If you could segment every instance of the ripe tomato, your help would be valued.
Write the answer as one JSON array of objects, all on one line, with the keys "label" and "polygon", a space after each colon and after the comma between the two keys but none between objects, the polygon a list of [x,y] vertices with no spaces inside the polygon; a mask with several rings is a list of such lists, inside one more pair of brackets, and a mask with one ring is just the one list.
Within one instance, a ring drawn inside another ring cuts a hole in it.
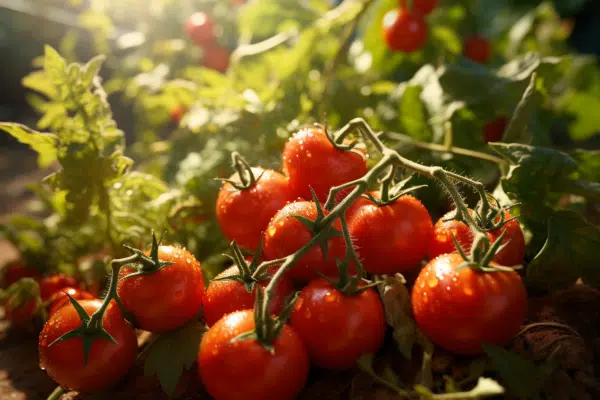
[{"label": "ripe tomato", "polygon": [[229,241],[235,240],[239,246],[248,250],[256,250],[262,235],[266,229],[271,219],[285,204],[293,199],[289,186],[287,178],[283,175],[273,170],[260,168],[251,168],[256,178],[263,174],[253,187],[245,190],[238,190],[229,183],[223,185],[219,192],[216,204],[216,217],[222,231]]},{"label": "ripe tomato", "polygon": [[32,299],[19,306],[15,307],[10,305],[10,301],[5,302],[4,307],[5,313],[5,317],[12,325],[16,326],[23,325],[30,321],[34,318],[36,311],[36,299]]},{"label": "ripe tomato", "polygon": [[336,370],[342,370],[352,368],[359,357],[364,354],[377,352],[383,343],[386,329],[386,324],[383,307],[378,295],[373,289],[369,289],[357,295],[347,296],[337,290],[333,285],[322,277],[311,282],[303,288],[294,308],[290,323],[307,347],[311,360],[320,367]]},{"label": "ripe tomato", "polygon": [[74,277],[68,276],[64,274],[55,274],[53,275],[45,276],[39,281],[40,291],[41,300],[44,302],[50,299],[54,294],[62,289],[69,287],[79,287],[79,283]]},{"label": "ripe tomato", "polygon": [[413,0],[412,5],[412,11],[416,13],[419,13],[423,15],[427,15],[431,13],[435,8],[437,4],[438,0]]},{"label": "ripe tomato", "polygon": [[290,186],[294,194],[308,200],[312,200],[311,186],[322,203],[327,199],[331,187],[346,183],[362,177],[368,172],[365,158],[354,152],[338,150],[330,141],[322,128],[310,128],[301,130],[293,135],[285,145],[282,156],[283,170],[289,177]]},{"label": "ripe tomato", "polygon": [[398,51],[408,53],[416,51],[424,47],[428,38],[428,29],[427,24],[421,14],[412,12],[402,8],[403,9],[394,9],[390,11],[384,16],[383,23],[383,28],[384,38],[389,49],[393,51]]},{"label": "ripe tomato", "polygon": [[18,281],[22,278],[36,278],[40,275],[38,271],[34,269],[30,268],[26,266],[20,261],[15,261],[5,265],[2,270],[2,284],[1,288],[6,288],[14,283]]},{"label": "ripe tomato", "polygon": [[72,287],[67,287],[57,292],[52,295],[50,300],[50,304],[48,307],[49,316],[50,315],[54,314],[57,310],[70,303],[69,297],[66,294],[70,295],[73,299],[78,300],[92,300],[96,298],[93,294],[81,289]]},{"label": "ripe tomato", "polygon": [[505,130],[508,124],[508,118],[504,116],[500,116],[500,117],[488,122],[484,126],[483,130],[484,136],[484,140],[486,143],[493,142],[497,142],[501,140],[503,136]]},{"label": "ripe tomato", "polygon": [[442,255],[430,261],[420,273],[414,285],[412,293],[412,308],[417,323],[426,336],[439,346],[457,354],[474,355],[482,352],[481,343],[486,342],[502,346],[507,343],[519,330],[525,319],[527,307],[527,294],[520,277],[515,271],[484,273],[471,268],[455,269],[464,262],[459,253]]},{"label": "ripe tomato", "polygon": [[185,23],[184,28],[185,33],[189,39],[193,41],[196,45],[201,46],[210,44],[215,40],[214,31],[215,22],[212,18],[204,13],[200,12],[196,12],[189,17]]},{"label": "ripe tomato", "polygon": [[[304,201],[298,201],[285,205],[271,220],[265,233],[264,242],[264,255],[267,260],[272,260],[288,256],[298,250],[312,239],[313,233],[303,224],[293,216],[301,216],[313,221],[317,218],[317,209],[314,202]],[[306,252],[289,272],[289,276],[296,280],[308,281],[317,277],[316,269],[328,276],[336,276],[338,272],[334,257],[342,258],[345,250],[345,243],[341,235],[328,239],[328,259],[325,258],[321,245],[315,245]],[[338,219],[334,224],[334,228],[341,232],[341,226]]]},{"label": "ripe tomato", "polygon": [[[134,328],[125,320],[118,305],[112,300],[103,317],[103,328],[115,339],[118,344],[102,339],[94,340],[89,351],[87,363],[84,363],[83,346],[83,338],[77,337],[58,342],[51,346],[53,342],[64,334],[76,328],[80,327],[82,323],[74,307],[70,305],[61,308],[51,316],[44,326],[39,338],[40,366],[46,370],[49,376],[53,379],[62,387],[81,392],[95,392],[111,386],[118,382],[127,372],[136,360],[137,350],[137,340]],[[84,300],[79,303],[86,311],[90,315],[99,309],[103,303],[99,300]]]},{"label": "ripe tomato", "polygon": [[202,64],[207,68],[215,70],[222,73],[226,72],[229,66],[230,56],[230,52],[226,49],[217,45],[212,45],[204,48],[202,59]]},{"label": "ripe tomato", "polygon": [[[452,239],[452,232],[467,254],[469,254],[473,243],[473,234],[470,229],[465,223],[454,220],[446,221],[443,220],[450,217],[450,212],[437,221],[434,227],[434,237],[430,245],[429,254],[430,260],[442,254],[457,252]],[[512,220],[499,229],[487,233],[488,239],[493,243],[506,229],[506,234],[502,243],[508,243],[505,248],[498,252],[494,258],[495,263],[505,266],[522,265],[525,255],[526,248],[524,235],[517,220]],[[512,217],[509,212],[504,213],[506,221]]]},{"label": "ripe tomato", "polygon": [[136,272],[134,268],[124,267],[120,270],[117,292],[125,308],[135,316],[136,322],[141,329],[157,333],[174,330],[185,324],[196,316],[201,306],[204,289],[204,280],[201,265],[192,254],[182,248],[171,246],[160,246],[158,252],[159,260],[174,263],[155,272],[124,279],[123,278]]},{"label": "ripe tomato", "polygon": [[208,393],[216,400],[257,400],[270,399],[291,400],[296,398],[306,382],[309,370],[309,358],[305,347],[299,336],[289,325],[285,326],[273,344],[274,349],[272,354],[255,340],[245,340],[231,343],[231,339],[242,333],[252,330],[255,326],[254,313],[249,310],[235,312],[224,317],[211,327],[202,340],[198,357],[199,375]]},{"label": "ripe tomato", "polygon": [[[250,294],[246,289],[243,283],[238,280],[215,281],[210,282],[204,294],[203,303],[204,319],[208,326],[212,326],[225,315],[240,310],[253,309],[255,301],[256,287]],[[277,284],[275,292],[275,297],[272,301],[270,310],[272,314],[279,314],[283,307],[285,299],[295,290],[292,281],[284,276]],[[239,274],[239,268],[235,265],[218,274],[216,278],[222,278]],[[271,281],[267,280],[258,283],[258,285],[264,288]]]},{"label": "ripe tomato", "polygon": [[[431,218],[427,210],[419,200],[409,195],[404,195],[391,204],[382,206],[378,206],[370,201],[365,202],[348,217],[348,227],[364,267],[369,273],[384,274],[408,271],[417,267],[419,263],[427,254],[433,234],[433,226]],[[378,197],[378,193],[372,193],[373,197]]]},{"label": "ripe tomato", "polygon": [[179,124],[185,112],[185,108],[179,105],[175,105],[170,111],[170,118],[173,123],[178,124]]},{"label": "ripe tomato", "polygon": [[468,58],[478,63],[484,64],[487,63],[490,57],[491,53],[490,45],[486,39],[479,37],[471,37],[465,39],[463,47],[463,55]]}]

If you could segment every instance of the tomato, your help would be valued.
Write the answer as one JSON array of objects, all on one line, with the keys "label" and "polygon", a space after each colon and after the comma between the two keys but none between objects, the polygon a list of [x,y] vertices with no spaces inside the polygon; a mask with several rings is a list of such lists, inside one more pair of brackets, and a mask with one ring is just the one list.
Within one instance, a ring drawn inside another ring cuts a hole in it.
[{"label": "tomato", "polygon": [[214,32],[215,22],[211,17],[201,12],[196,12],[189,17],[185,23],[184,27],[184,31],[188,38],[198,46],[202,46],[210,44],[215,40]]},{"label": "tomato", "polygon": [[[286,205],[276,214],[270,222],[264,236],[264,255],[267,260],[272,260],[285,257],[297,251],[312,239],[314,233],[293,216],[301,216],[315,222],[317,215],[317,209],[314,202],[304,201],[298,201]],[[288,273],[293,279],[308,281],[317,277],[316,269],[328,276],[336,276],[338,271],[335,261],[335,257],[342,259],[345,251],[345,241],[340,235],[332,238],[328,239],[328,258],[326,259],[321,246],[317,244],[309,249],[297,262]],[[335,221],[334,228],[341,231],[339,220]]]},{"label": "tomato", "polygon": [[341,370],[352,368],[359,357],[364,354],[377,352],[383,343],[386,330],[386,324],[383,307],[377,293],[372,289],[368,289],[362,293],[351,296],[344,295],[325,279],[319,278],[311,282],[303,288],[294,308],[291,318],[290,323],[307,347],[311,359],[315,365],[328,369]]},{"label": "tomato", "polygon": [[504,116],[500,116],[500,117],[488,122],[484,125],[483,131],[484,135],[484,141],[487,143],[492,142],[496,142],[501,141],[505,130],[508,124],[508,118]]},{"label": "tomato", "polygon": [[204,289],[204,280],[201,265],[190,252],[182,248],[171,246],[159,246],[158,256],[161,261],[174,263],[152,273],[140,275],[124,279],[128,275],[132,274],[137,271],[130,267],[123,267],[120,271],[117,292],[125,308],[135,316],[136,322],[141,329],[157,333],[174,330],[185,324],[196,316],[201,306]]},{"label": "tomato", "polygon": [[5,318],[15,326],[23,325],[30,321],[34,318],[37,308],[35,299],[31,299],[17,307],[10,306],[10,301],[7,301],[4,305],[5,314]]},{"label": "tomato", "polygon": [[[216,281],[210,282],[204,294],[203,302],[204,318],[208,326],[212,326],[223,316],[239,310],[253,309],[255,301],[256,287],[250,294],[246,289],[243,283],[238,280],[230,280]],[[286,297],[290,295],[294,290],[293,282],[284,276],[277,284],[275,292],[275,297],[272,302],[270,310],[272,314],[279,314],[283,308]],[[218,274],[216,278],[222,278],[239,274],[239,268],[235,265]],[[266,280],[256,284],[264,288],[270,281]]]},{"label": "tomato", "polygon": [[383,28],[384,38],[389,49],[393,51],[398,51],[407,53],[411,53],[424,47],[428,38],[428,29],[427,24],[421,14],[412,12],[405,9],[392,9],[384,16],[383,23]]},{"label": "tomato", "polygon": [[22,278],[36,278],[40,275],[38,271],[34,269],[27,267],[23,263],[19,261],[15,261],[4,266],[2,270],[2,288],[6,288],[14,283],[18,281]]},{"label": "tomato", "polygon": [[185,108],[179,105],[175,105],[170,111],[170,118],[173,123],[178,124],[179,124],[185,112]]},{"label": "tomato", "polygon": [[463,55],[468,58],[478,63],[484,64],[488,62],[491,54],[490,46],[488,41],[484,38],[475,36],[465,39],[463,46]]},{"label": "tomato", "polygon": [[[398,272],[405,272],[418,267],[419,263],[427,254],[433,234],[433,226],[431,218],[427,210],[419,200],[409,195],[404,195],[389,205],[379,206],[370,201],[365,202],[348,217],[348,227],[359,255],[366,271],[378,274],[386,274]],[[372,193],[373,197],[378,197],[378,193]]]},{"label": "tomato", "polygon": [[[458,252],[452,239],[452,232],[467,254],[469,254],[473,243],[473,234],[470,229],[465,223],[454,220],[444,221],[450,217],[452,213],[448,213],[437,221],[434,227],[434,237],[431,243],[428,256],[432,259],[439,255],[447,253]],[[514,266],[522,264],[525,256],[526,247],[523,233],[520,227],[519,223],[516,219],[506,223],[502,228],[486,233],[491,243],[498,239],[505,229],[506,233],[502,243],[508,243],[505,248],[498,252],[494,258],[495,263],[505,266]],[[504,213],[505,220],[512,218],[509,212]]]},{"label": "tomato", "polygon": [[[103,327],[116,341],[118,345],[104,339],[97,339],[93,341],[89,351],[87,363],[84,363],[83,344],[82,338],[76,337],[49,345],[66,333],[80,327],[82,323],[73,305],[69,305],[61,308],[51,316],[44,326],[39,338],[40,366],[46,370],[49,376],[53,379],[62,387],[81,392],[95,392],[111,386],[118,382],[135,362],[137,354],[137,339],[134,328],[125,320],[118,305],[114,300],[109,305],[103,317]],[[86,311],[90,315],[99,309],[103,303],[99,300],[84,300],[79,303]]]},{"label": "tomato", "polygon": [[[260,177],[253,187],[243,190],[237,190],[228,182],[223,185],[219,192],[216,204],[216,216],[220,227],[227,239],[236,241],[239,246],[248,250],[255,250],[259,244],[262,234],[266,230],[271,218],[293,198],[289,186],[287,178],[283,175],[273,170],[260,168],[251,168],[255,177]],[[230,178],[234,179],[235,175]]]},{"label": "tomato", "polygon": [[340,185],[360,178],[367,173],[366,158],[354,152],[339,150],[331,143],[323,129],[315,127],[301,130],[293,135],[285,145],[282,156],[283,170],[289,177],[290,186],[294,194],[308,200],[312,200],[311,187],[315,192],[320,201],[324,202],[327,198],[331,187]]},{"label": "tomato", "polygon": [[433,342],[449,351],[459,354],[472,355],[482,353],[481,343],[486,342],[502,346],[516,335],[525,319],[527,308],[527,293],[520,277],[515,271],[480,272],[471,268],[455,269],[464,262],[459,253],[442,255],[430,261],[420,273],[414,285],[412,293],[412,308],[417,323],[426,336],[430,338]]},{"label": "tomato", "polygon": [[289,325],[285,325],[280,334],[273,343],[273,354],[266,349],[256,340],[245,340],[231,343],[231,339],[242,333],[252,330],[255,326],[254,313],[249,310],[235,312],[224,317],[211,327],[202,339],[198,356],[199,375],[208,393],[216,400],[262,400],[266,399],[291,400],[296,398],[301,391],[307,379],[309,370],[309,358],[305,347],[299,336]]},{"label": "tomato", "polygon": [[70,303],[69,296],[68,298],[67,294],[76,300],[92,300],[96,297],[91,293],[81,289],[72,287],[67,287],[53,294],[50,300],[50,304],[48,307],[48,311],[50,315],[54,314],[57,310]]},{"label": "tomato", "polygon": [[416,13],[421,13],[419,14],[427,15],[431,13],[435,8],[437,4],[438,0],[413,0],[412,3],[412,11]]},{"label": "tomato", "polygon": [[202,59],[202,64],[207,68],[215,70],[222,73],[226,72],[229,66],[230,56],[230,52],[225,48],[221,47],[217,45],[212,45],[204,48]]},{"label": "tomato", "polygon": [[62,289],[69,287],[79,287],[79,283],[74,277],[68,276],[64,274],[55,274],[53,275],[45,276],[39,281],[40,291],[41,300],[44,302],[50,299],[54,294]]}]

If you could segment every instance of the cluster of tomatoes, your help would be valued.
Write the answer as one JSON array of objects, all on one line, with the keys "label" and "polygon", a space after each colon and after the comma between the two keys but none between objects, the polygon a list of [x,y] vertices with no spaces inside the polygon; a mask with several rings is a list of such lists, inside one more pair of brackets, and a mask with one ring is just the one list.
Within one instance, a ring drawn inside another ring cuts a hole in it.
[{"label": "cluster of tomatoes", "polygon": [[227,71],[229,65],[230,53],[228,49],[223,47],[218,44],[215,32],[218,27],[214,19],[210,16],[202,12],[197,12],[189,16],[184,26],[184,31],[187,37],[196,45],[202,48],[202,64],[206,67],[221,72]]}]

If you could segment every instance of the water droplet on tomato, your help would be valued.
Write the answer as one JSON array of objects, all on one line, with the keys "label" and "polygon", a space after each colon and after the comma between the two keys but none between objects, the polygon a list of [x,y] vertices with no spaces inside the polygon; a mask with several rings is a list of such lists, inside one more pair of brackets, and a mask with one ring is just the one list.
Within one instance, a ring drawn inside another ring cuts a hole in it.
[{"label": "water droplet on tomato", "polygon": [[465,295],[470,296],[474,295],[473,294],[473,291],[471,287],[465,287],[463,291]]},{"label": "water droplet on tomato", "polygon": [[329,303],[336,301],[336,296],[330,292],[327,292],[325,296],[324,297],[325,302],[331,302]]},{"label": "water droplet on tomato", "polygon": [[446,289],[448,291],[452,290],[451,289],[451,286],[447,286]]},{"label": "water droplet on tomato", "polygon": [[428,281],[428,286],[431,288],[433,288],[437,286],[439,282],[439,280],[438,279],[434,277]]},{"label": "water droplet on tomato", "polygon": [[217,356],[219,352],[218,349],[214,349],[213,348],[212,353],[213,356]]},{"label": "water droplet on tomato", "polygon": [[308,153],[306,154],[309,159],[310,157],[311,159],[312,155],[310,152],[306,152]]},{"label": "water droplet on tomato", "polygon": [[274,236],[277,230],[276,227],[272,226],[270,228],[269,226],[268,233],[270,236]]}]

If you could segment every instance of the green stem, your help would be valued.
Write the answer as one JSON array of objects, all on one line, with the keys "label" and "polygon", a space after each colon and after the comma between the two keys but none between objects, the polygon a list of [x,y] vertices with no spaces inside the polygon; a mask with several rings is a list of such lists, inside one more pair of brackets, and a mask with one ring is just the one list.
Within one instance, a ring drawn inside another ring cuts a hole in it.
[{"label": "green stem", "polygon": [[62,396],[62,395],[68,393],[64,389],[59,386],[54,389],[54,390],[47,398],[47,400],[59,400]]}]

